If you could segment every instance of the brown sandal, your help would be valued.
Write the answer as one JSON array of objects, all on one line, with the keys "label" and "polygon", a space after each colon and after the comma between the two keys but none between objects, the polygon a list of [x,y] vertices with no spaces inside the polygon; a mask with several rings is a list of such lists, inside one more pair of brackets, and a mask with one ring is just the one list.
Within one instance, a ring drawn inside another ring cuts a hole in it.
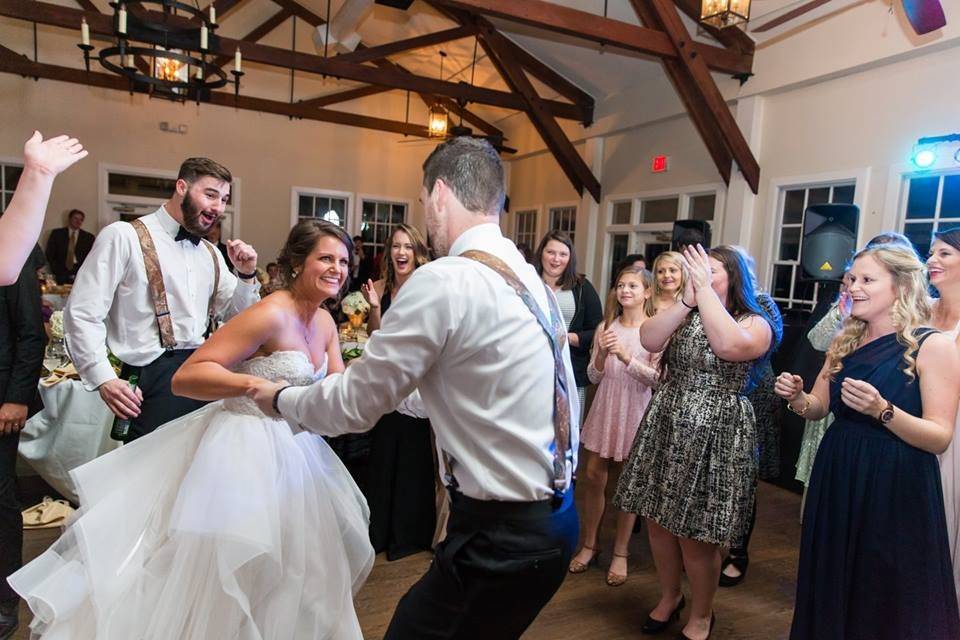
[{"label": "brown sandal", "polygon": [[592,552],[592,555],[590,559],[587,563],[583,563],[575,559],[571,559],[568,570],[571,573],[577,574],[586,572],[590,566],[596,565],[601,552],[596,548],[583,545],[580,550],[586,549]]},{"label": "brown sandal", "polygon": [[[627,574],[622,574],[624,575],[613,573],[612,571],[608,571],[606,579],[606,583],[608,586],[615,587],[623,585],[627,579]],[[625,559],[629,557],[629,553],[625,554],[618,554],[614,551],[612,556],[619,558],[623,558]]]}]

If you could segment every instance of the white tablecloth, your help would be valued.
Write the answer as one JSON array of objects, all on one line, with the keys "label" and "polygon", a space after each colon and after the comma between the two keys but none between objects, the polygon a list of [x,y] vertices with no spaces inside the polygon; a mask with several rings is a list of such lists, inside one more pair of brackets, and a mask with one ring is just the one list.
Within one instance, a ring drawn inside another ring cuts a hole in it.
[{"label": "white tablecloth", "polygon": [[69,472],[73,469],[117,447],[120,443],[111,439],[109,435],[113,421],[113,415],[101,399],[98,393],[85,391],[79,381],[65,380],[51,387],[40,386],[40,393],[44,403],[44,410],[28,420],[20,436],[19,453],[44,480],[65,497],[76,503],[78,499]]}]

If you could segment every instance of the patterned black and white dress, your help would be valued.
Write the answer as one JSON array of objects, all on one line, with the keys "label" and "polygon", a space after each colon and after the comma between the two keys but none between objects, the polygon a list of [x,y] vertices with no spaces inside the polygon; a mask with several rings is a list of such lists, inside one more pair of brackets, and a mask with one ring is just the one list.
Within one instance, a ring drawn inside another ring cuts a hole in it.
[{"label": "patterned black and white dress", "polygon": [[621,475],[613,502],[617,508],[649,518],[677,536],[727,546],[738,546],[748,529],[758,469],[756,425],[753,409],[746,395],[752,362],[732,362],[721,360],[710,348],[700,315],[693,311],[674,334],[664,354],[664,379],[652,399]]}]

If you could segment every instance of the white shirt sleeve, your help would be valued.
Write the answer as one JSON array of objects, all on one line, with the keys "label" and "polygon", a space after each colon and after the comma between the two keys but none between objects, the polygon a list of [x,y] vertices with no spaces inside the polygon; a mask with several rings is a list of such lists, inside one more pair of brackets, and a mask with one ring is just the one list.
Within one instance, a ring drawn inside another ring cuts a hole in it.
[{"label": "white shirt sleeve", "polygon": [[105,322],[113,303],[115,293],[123,276],[131,256],[129,244],[119,226],[109,225],[100,232],[91,250],[78,273],[64,311],[64,332],[68,351],[85,389],[92,391],[108,380],[116,379],[116,375],[108,360],[106,343],[107,331]]},{"label": "white shirt sleeve", "polygon": [[238,279],[230,270],[220,251],[215,248],[213,254],[220,266],[220,278],[219,287],[215,299],[216,315],[226,321],[260,300],[259,294],[260,284],[255,277],[251,283]]},{"label": "white shirt sleeve", "polygon": [[449,334],[456,329],[461,303],[455,294],[449,290],[443,278],[433,271],[421,268],[414,273],[404,286],[402,294],[395,299],[379,330],[370,337],[362,357],[342,374],[334,374],[310,386],[286,389],[280,396],[278,406],[284,417],[310,431],[330,436],[369,430],[381,416],[393,410],[416,388],[419,381],[441,356]]}]

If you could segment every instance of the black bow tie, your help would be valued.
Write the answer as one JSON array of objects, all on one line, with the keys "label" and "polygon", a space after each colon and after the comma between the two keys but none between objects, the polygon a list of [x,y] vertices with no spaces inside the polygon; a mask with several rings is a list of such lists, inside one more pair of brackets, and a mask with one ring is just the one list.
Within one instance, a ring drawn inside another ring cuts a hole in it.
[{"label": "black bow tie", "polygon": [[175,238],[175,241],[188,240],[195,246],[199,244],[201,239],[196,235],[191,233],[182,226],[180,226],[179,230]]}]

